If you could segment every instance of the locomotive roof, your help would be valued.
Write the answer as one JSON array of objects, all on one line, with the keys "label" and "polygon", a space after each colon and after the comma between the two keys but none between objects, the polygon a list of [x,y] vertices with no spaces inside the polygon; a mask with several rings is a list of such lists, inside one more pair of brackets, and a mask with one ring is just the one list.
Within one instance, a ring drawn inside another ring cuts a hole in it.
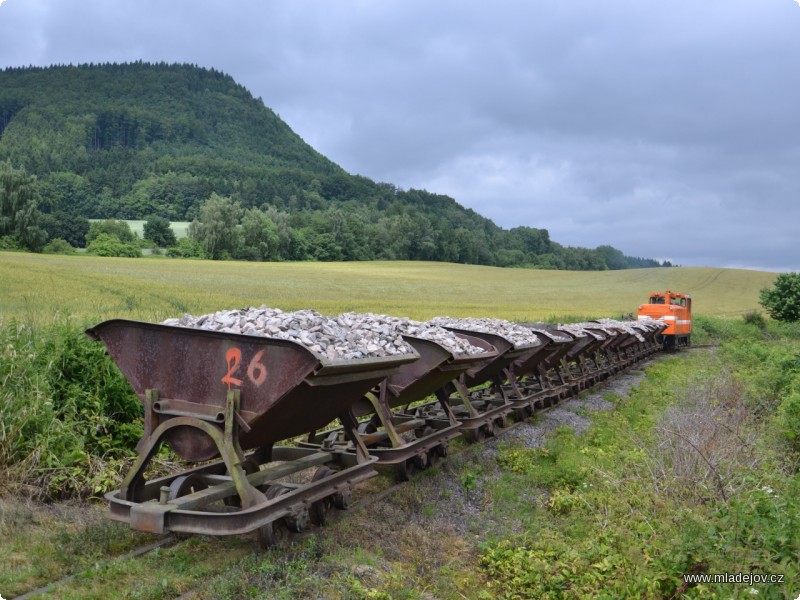
[{"label": "locomotive roof", "polygon": [[670,290],[665,291],[667,292],[651,292],[648,296],[661,296],[680,297],[684,297],[691,300],[691,295],[678,292],[674,292]]}]

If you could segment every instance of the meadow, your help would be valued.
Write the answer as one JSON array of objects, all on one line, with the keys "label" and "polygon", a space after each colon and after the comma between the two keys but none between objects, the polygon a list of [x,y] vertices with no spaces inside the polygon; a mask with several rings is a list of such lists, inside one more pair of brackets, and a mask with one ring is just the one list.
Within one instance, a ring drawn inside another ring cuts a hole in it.
[{"label": "meadow", "polygon": [[265,304],[286,310],[309,308],[331,315],[346,311],[378,312],[426,320],[438,315],[499,317],[517,321],[566,320],[633,313],[652,291],[670,289],[692,294],[696,313],[732,317],[758,309],[758,290],[772,283],[775,274],[756,271],[710,268],[668,268],[594,272],[527,270],[426,262],[266,263],[194,261],[159,258],[135,259],[45,255],[0,252],[0,319],[16,318],[31,322],[47,321],[55,315],[82,323],[110,318],[133,318],[156,321],[185,313],[200,314],[221,309]]}]

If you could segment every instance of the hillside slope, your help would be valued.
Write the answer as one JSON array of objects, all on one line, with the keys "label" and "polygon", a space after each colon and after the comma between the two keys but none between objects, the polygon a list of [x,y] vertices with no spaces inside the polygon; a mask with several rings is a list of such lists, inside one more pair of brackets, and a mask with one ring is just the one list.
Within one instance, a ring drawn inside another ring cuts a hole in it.
[{"label": "hillside slope", "polygon": [[272,209],[269,218],[291,248],[274,257],[295,260],[432,260],[502,266],[529,265],[575,270],[659,266],[656,261],[630,258],[607,245],[594,250],[566,248],[550,240],[547,230],[521,226],[507,231],[449,197],[418,190],[400,190],[394,186],[351,175],[310,147],[261,101],[225,73],[190,65],[136,63],[122,64],[11,68],[0,71],[0,160],[38,177],[44,212],[87,218],[141,219],[153,214],[175,221],[189,221],[199,216],[201,206],[213,193],[233,199],[243,209]]},{"label": "hillside slope", "polygon": [[[220,175],[236,181],[246,175],[248,169],[297,171],[312,175],[344,175],[343,171],[304,142],[277,115],[227,75],[215,70],[182,65],[136,63],[120,65],[61,66],[45,68],[6,69],[0,73],[0,157],[55,185],[73,184],[76,190],[109,195],[120,201],[117,211],[138,210],[129,197],[134,184],[171,173],[178,179],[166,177],[161,183],[187,187],[174,192],[174,199],[189,200],[172,209],[180,213],[190,209],[197,197],[210,193]],[[80,195],[68,199],[70,207],[83,201],[82,212],[90,218],[115,208],[98,206]],[[54,200],[53,191],[46,188],[49,200]],[[57,177],[69,173],[79,178]]]}]

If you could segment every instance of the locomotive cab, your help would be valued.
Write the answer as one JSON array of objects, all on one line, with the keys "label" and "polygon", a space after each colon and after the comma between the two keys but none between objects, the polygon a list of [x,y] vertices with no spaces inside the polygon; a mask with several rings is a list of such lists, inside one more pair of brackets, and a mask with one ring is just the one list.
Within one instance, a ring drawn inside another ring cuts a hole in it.
[{"label": "locomotive cab", "polygon": [[667,323],[668,327],[661,333],[661,341],[665,350],[689,346],[691,342],[691,296],[670,291],[656,292],[650,294],[649,302],[638,307],[638,320],[648,319],[661,320]]}]

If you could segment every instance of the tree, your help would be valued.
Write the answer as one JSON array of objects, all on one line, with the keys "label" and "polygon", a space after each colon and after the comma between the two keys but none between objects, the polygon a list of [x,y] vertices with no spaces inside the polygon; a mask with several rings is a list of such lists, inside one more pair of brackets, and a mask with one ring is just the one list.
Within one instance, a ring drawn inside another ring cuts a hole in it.
[{"label": "tree", "polygon": [[776,278],[772,288],[763,288],[760,292],[760,303],[772,318],[781,321],[792,322],[800,320],[800,273],[781,273]]},{"label": "tree", "polygon": [[134,243],[129,243],[121,241],[117,236],[101,233],[87,245],[87,252],[98,256],[107,257],[141,257],[141,249]]},{"label": "tree", "polygon": [[274,261],[279,259],[279,242],[278,227],[264,212],[258,209],[250,209],[244,212],[241,227],[242,241],[241,258],[259,261]]},{"label": "tree", "polygon": [[54,238],[41,250],[45,254],[60,254],[71,255],[78,254],[76,250],[70,243],[63,239],[59,238]]},{"label": "tree", "polygon": [[53,240],[60,238],[66,241],[73,247],[84,247],[86,243],[86,236],[89,230],[90,225],[88,220],[82,217],[71,214],[61,211],[57,211],[49,214],[43,214],[40,222],[42,227],[47,233],[48,239]]},{"label": "tree", "polygon": [[122,220],[107,219],[102,221],[95,221],[90,223],[88,232],[86,234],[86,240],[87,246],[102,234],[115,238],[121,242],[128,244],[132,244],[136,242],[137,238],[126,221]]},{"label": "tree", "polygon": [[213,192],[211,197],[207,199],[200,209],[200,219],[192,222],[189,231],[189,236],[202,244],[207,254],[214,260],[228,258],[237,254],[239,239],[237,228],[242,210],[238,202],[234,202],[228,197],[222,197]]},{"label": "tree", "polygon": [[158,246],[163,248],[173,246],[177,243],[176,237],[170,226],[170,222],[165,218],[153,215],[148,217],[143,227],[143,238],[153,242]]},{"label": "tree", "polygon": [[27,175],[23,169],[15,170],[7,163],[0,162],[0,237],[8,236],[15,242],[21,246],[35,252],[40,251],[44,245],[47,236],[45,231],[39,227],[40,212],[38,206],[40,199],[35,177]]},{"label": "tree", "polygon": [[601,245],[596,248],[596,250],[605,261],[607,268],[613,270],[619,270],[628,268],[628,264],[625,256],[621,251],[609,245]]}]

